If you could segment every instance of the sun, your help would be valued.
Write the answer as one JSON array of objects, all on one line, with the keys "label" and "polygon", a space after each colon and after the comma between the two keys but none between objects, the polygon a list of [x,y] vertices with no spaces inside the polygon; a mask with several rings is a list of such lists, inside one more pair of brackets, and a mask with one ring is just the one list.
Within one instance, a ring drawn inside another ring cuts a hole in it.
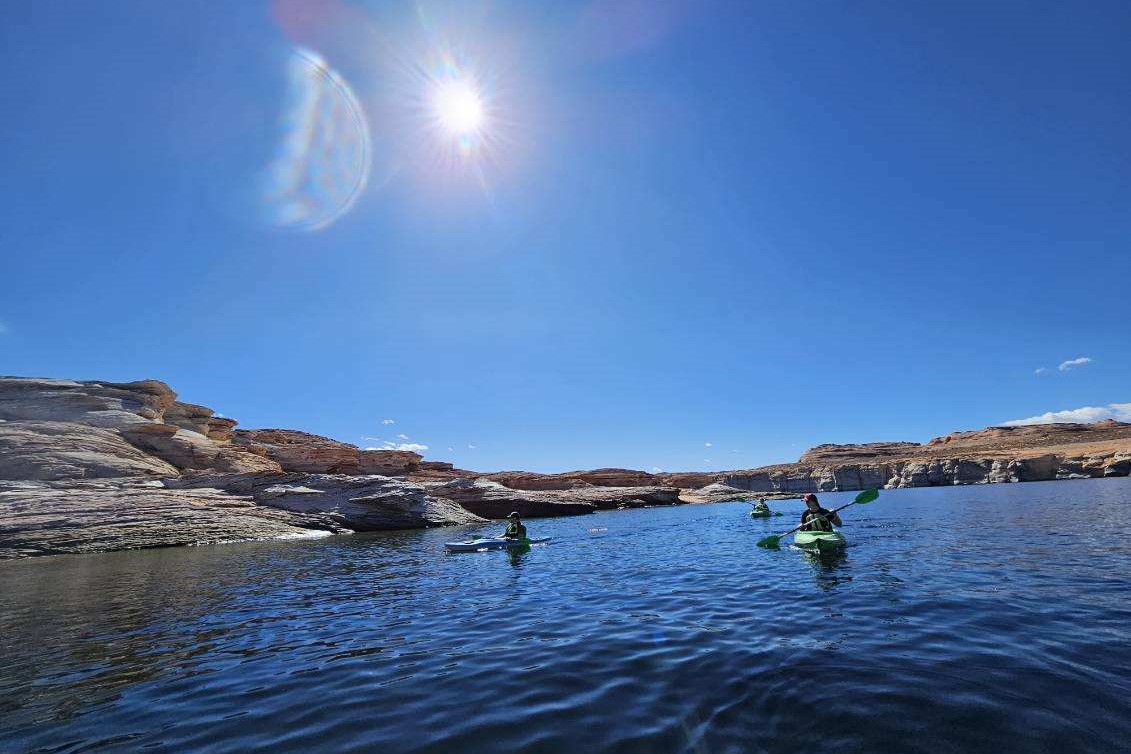
[{"label": "sun", "polygon": [[433,93],[432,102],[435,115],[443,129],[450,134],[457,137],[464,137],[477,134],[484,125],[484,109],[481,97],[475,86],[466,81],[450,80],[437,85]]}]

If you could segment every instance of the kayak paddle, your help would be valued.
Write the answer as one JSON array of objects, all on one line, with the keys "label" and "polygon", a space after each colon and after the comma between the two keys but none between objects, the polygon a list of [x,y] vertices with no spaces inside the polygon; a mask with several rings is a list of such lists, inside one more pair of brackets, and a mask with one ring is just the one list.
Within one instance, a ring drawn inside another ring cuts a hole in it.
[{"label": "kayak paddle", "polygon": [[[758,541],[756,545],[763,548],[774,549],[778,548],[780,539],[799,530],[808,524],[808,521],[790,530],[779,535],[770,535]],[[841,510],[856,504],[866,504],[878,499],[878,490],[874,489],[870,489],[862,492],[852,501],[831,511],[830,514],[834,514]]]}]

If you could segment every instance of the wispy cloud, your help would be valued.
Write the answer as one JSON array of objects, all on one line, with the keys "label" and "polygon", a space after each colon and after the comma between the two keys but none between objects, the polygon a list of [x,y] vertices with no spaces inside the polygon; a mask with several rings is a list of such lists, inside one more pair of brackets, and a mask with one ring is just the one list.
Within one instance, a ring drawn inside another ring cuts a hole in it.
[{"label": "wispy cloud", "polygon": [[1048,370],[1047,369],[1046,367],[1041,367],[1034,370],[1034,375],[1039,375],[1044,373]]},{"label": "wispy cloud", "polygon": [[389,418],[385,418],[380,421],[384,425],[391,425],[396,423],[394,419]]},{"label": "wispy cloud", "polygon": [[477,449],[477,446],[469,443],[467,447],[470,449]]},{"label": "wispy cloud", "polygon": [[1018,426],[1063,423],[1094,423],[1111,419],[1123,422],[1131,422],[1131,403],[1112,403],[1105,407],[1083,407],[1075,409],[1049,412],[1036,416],[1004,422],[1000,426]]},{"label": "wispy cloud", "polygon": [[1090,363],[1093,361],[1091,358],[1082,356],[1077,358],[1064,361],[1058,365],[1058,370],[1064,372]]},{"label": "wispy cloud", "polygon": [[397,435],[397,438],[402,440],[406,440],[406,441],[410,439],[408,436],[402,433]]},{"label": "wispy cloud", "polygon": [[653,466],[651,470],[653,474],[654,473],[662,473],[663,469],[657,466]]},{"label": "wispy cloud", "polygon": [[704,445],[706,447],[712,447],[713,444],[710,442],[705,442]]}]

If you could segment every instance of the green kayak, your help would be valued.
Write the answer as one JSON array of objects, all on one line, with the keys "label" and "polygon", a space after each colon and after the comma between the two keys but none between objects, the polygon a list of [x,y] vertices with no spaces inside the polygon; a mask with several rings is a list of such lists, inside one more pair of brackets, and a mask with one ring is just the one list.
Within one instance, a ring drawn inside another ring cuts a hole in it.
[{"label": "green kayak", "polygon": [[754,518],[766,518],[776,516],[780,516],[784,514],[768,510],[762,511],[756,509],[751,511],[749,515]]},{"label": "green kayak", "polygon": [[799,531],[794,536],[794,544],[801,548],[822,552],[835,552],[843,549],[847,543],[845,538],[840,532],[825,532]]}]

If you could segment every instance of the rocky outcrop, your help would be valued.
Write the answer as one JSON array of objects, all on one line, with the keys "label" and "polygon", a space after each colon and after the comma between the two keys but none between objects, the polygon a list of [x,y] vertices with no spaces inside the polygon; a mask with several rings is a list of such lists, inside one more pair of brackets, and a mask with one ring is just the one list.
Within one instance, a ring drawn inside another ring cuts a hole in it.
[{"label": "rocky outcrop", "polygon": [[642,471],[616,468],[600,468],[602,469],[571,471],[553,474],[517,471],[497,472],[480,476],[498,482],[512,489],[538,491],[568,490],[587,487],[661,487],[696,488],[712,483],[718,474],[695,472],[654,474]]},{"label": "rocky outcrop", "polygon": [[194,475],[169,482],[170,487],[181,489],[216,488],[235,495],[244,496],[258,504],[304,514],[313,514],[355,531],[397,530],[482,522],[481,518],[448,499],[432,495],[421,486],[385,477],[290,473],[286,474],[239,474],[218,476]]},{"label": "rocky outcrop", "polygon": [[552,493],[552,496],[565,501],[575,501],[588,503],[601,510],[673,505],[682,503],[679,489],[674,487],[652,486],[641,486],[639,487],[597,487],[576,489],[566,492]]},{"label": "rocky outcrop", "polygon": [[309,433],[294,430],[272,429],[234,430],[232,434],[232,444],[237,447],[252,448],[278,463],[283,470],[288,472],[357,474],[359,469],[359,450],[356,446]]},{"label": "rocky outcrop", "polygon": [[156,380],[147,380],[125,383],[62,380],[57,379],[7,377],[0,377],[0,420],[10,420],[69,422],[104,428],[117,428],[161,419],[165,410],[173,404],[176,395],[166,384]]},{"label": "rocky outcrop", "polygon": [[163,420],[166,424],[170,424],[202,435],[216,442],[225,443],[230,442],[232,429],[239,423],[234,420],[216,416],[214,410],[207,407],[179,401],[175,401],[164,413]]},{"label": "rocky outcrop", "polygon": [[256,504],[250,498],[215,489],[167,489],[158,481],[118,480],[69,480],[65,482],[0,482],[0,559],[38,555],[87,553],[117,550],[220,543],[245,540],[310,537],[349,531],[329,516],[291,512]]},{"label": "rocky outcrop", "polygon": [[1086,446],[1063,446],[1058,453],[1031,453],[1023,457],[924,458],[893,461],[885,463],[813,467],[798,463],[722,474],[719,479],[724,485],[753,492],[786,492],[795,493],[858,490],[872,488],[905,488],[996,483],[1008,483],[1109,476],[1126,476],[1131,470],[1131,446],[1125,451],[1111,448],[1101,450]]},{"label": "rocky outcrop", "polygon": [[174,476],[179,472],[174,466],[131,445],[117,431],[75,423],[51,421],[2,421],[0,425],[0,480],[44,480],[49,481],[117,477],[153,477]]},{"label": "rocky outcrop", "polygon": [[613,468],[603,468],[594,470],[565,472],[556,474],[542,474],[533,472],[513,471],[499,472],[483,475],[486,479],[497,482],[511,489],[536,491],[565,490],[588,486],[619,487],[651,486],[656,484],[654,475],[641,471]]},{"label": "rocky outcrop", "polygon": [[423,459],[419,454],[408,451],[384,450],[361,450],[356,446],[298,430],[261,429],[257,430],[236,430],[231,433],[233,445],[260,453],[278,463],[284,471],[311,473],[403,475],[414,471]]},{"label": "rocky outcrop", "polygon": [[879,458],[898,458],[913,455],[915,451],[922,447],[919,443],[909,442],[878,442],[863,444],[826,444],[818,445],[804,452],[797,462],[804,465],[821,466],[838,465],[874,461]]},{"label": "rocky outcrop", "polygon": [[489,519],[502,519],[514,510],[526,518],[550,517],[592,513],[597,509],[592,502],[570,501],[546,492],[515,490],[486,478],[474,479],[458,478],[444,482],[423,484],[429,495],[450,499],[474,514]]},{"label": "rocky outcrop", "polygon": [[210,470],[239,473],[283,472],[278,463],[248,450],[219,443],[203,434],[169,424],[151,423],[131,426],[120,431],[122,436],[134,446],[160,458],[181,470]]},{"label": "rocky outcrop", "polygon": [[679,489],[672,487],[580,487],[568,490],[515,490],[489,478],[458,478],[448,481],[424,485],[430,494],[451,499],[473,512],[486,518],[503,518],[514,510],[524,517],[534,518],[584,514],[598,510],[680,504]]},{"label": "rocky outcrop", "polygon": [[[417,453],[409,451],[385,450],[362,450],[359,454],[358,473],[363,474],[372,474],[392,476],[401,476],[411,473],[420,467],[423,457]],[[450,468],[452,464],[446,464]]]}]

